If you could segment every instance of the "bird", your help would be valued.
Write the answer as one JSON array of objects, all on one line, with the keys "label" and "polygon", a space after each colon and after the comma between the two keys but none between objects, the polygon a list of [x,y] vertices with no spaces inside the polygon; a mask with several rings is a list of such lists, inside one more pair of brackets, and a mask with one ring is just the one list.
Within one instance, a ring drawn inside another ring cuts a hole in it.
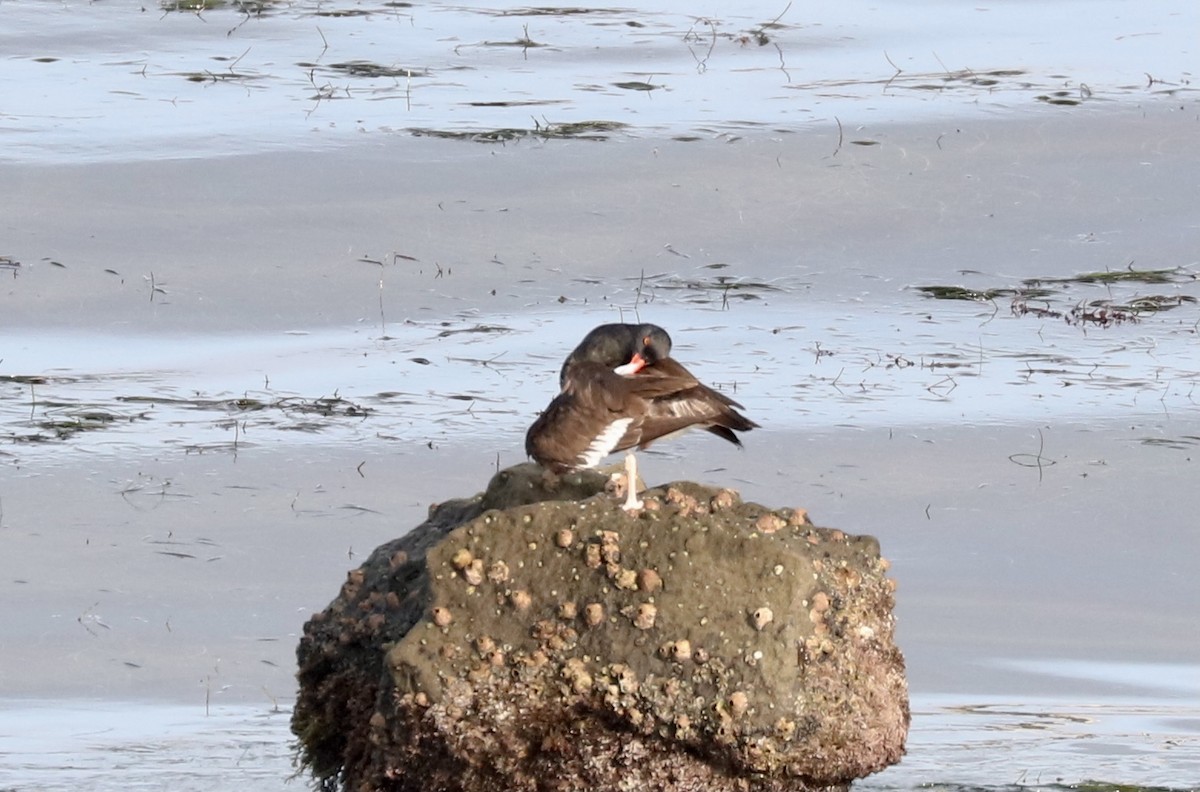
[{"label": "bird", "polygon": [[631,450],[645,448],[653,442],[697,426],[740,447],[742,443],[735,432],[745,432],[760,426],[739,412],[743,405],[699,382],[685,367],[669,356],[672,344],[669,334],[656,324],[603,324],[591,330],[565,360],[560,371],[560,391],[526,432],[526,452],[535,462],[555,473],[597,467],[607,455],[626,450],[627,497],[623,508],[632,512],[643,507],[636,493],[636,461]]}]

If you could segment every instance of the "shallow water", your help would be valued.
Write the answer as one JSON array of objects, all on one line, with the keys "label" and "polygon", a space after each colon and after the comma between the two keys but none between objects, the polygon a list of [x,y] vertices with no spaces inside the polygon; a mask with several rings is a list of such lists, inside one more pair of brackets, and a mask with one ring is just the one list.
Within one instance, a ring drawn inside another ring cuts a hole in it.
[{"label": "shallow water", "polygon": [[[1194,706],[1148,705],[1140,701],[1095,703],[1075,700],[1029,702],[991,698],[964,705],[960,699],[917,696],[913,702],[914,716],[922,726],[909,742],[909,754],[901,764],[855,785],[855,789],[880,790],[934,789],[1059,790],[1092,780],[1136,775],[1147,783],[1178,789],[1179,775],[1200,776]],[[118,707],[87,701],[7,701],[0,709],[0,759],[0,783],[7,788],[34,788],[48,792],[88,788],[207,790],[250,787],[267,792],[295,789],[302,781],[294,779],[287,710],[217,707],[206,714],[198,708],[127,703]]]},{"label": "shallow water", "polygon": [[[1086,779],[1187,790],[1200,782],[1200,641],[1193,498],[1200,415],[1196,401],[1200,231],[1194,219],[1196,101],[1190,83],[1193,4],[1060,3],[812,8],[752,4],[714,17],[674,3],[567,16],[497,14],[496,6],[393,8],[288,5],[248,19],[225,9],[191,14],[104,4],[1,3],[0,117],[0,319],[0,627],[0,713],[0,788],[282,788],[291,772],[287,719],[297,632],[369,550],[420,521],[430,503],[477,491],[497,465],[520,461],[522,431],[553,391],[560,358],[591,325],[637,315],[670,328],[680,360],[739,399],[765,428],[748,436],[745,453],[693,436],[644,454],[651,481],[687,478],[738,486],[748,499],[807,508],[818,523],[878,535],[899,584],[899,641],[907,659],[915,713],[906,762],[863,783],[874,790],[1054,788]],[[916,287],[1020,288],[1046,278],[1074,279],[1029,304],[1065,313],[1098,300],[1176,299],[1176,307],[1108,325],[1016,314],[1011,294],[983,302],[931,300]],[[553,138],[493,146],[409,136],[400,130],[531,128],[599,117],[633,125],[607,144]],[[1081,283],[1077,275],[1130,268],[1174,272],[1168,282]],[[366,78],[333,66],[358,59],[427,70],[419,77]],[[784,12],[765,45],[738,40]],[[496,46],[526,34],[547,47]],[[664,86],[648,91],[613,86],[628,80]],[[552,102],[481,107],[478,100]]]},{"label": "shallow water", "polygon": [[295,790],[302,782],[287,780],[292,776],[289,728],[290,711],[242,708],[216,708],[206,714],[202,708],[123,702],[120,706],[86,700],[9,700],[0,705],[0,782],[4,789],[72,790],[102,789],[207,791],[217,789]]},{"label": "shallow water", "polygon": [[[264,442],[294,444],[355,444],[379,435],[410,442],[476,439],[492,445],[517,432],[553,391],[557,374],[543,334],[548,324],[565,338],[583,337],[596,318],[502,314],[451,322],[414,322],[392,326],[277,334],[140,338],[136,336],[39,332],[6,344],[4,371],[40,373],[37,381],[0,381],[0,432],[21,445],[9,452],[25,461],[63,459],[55,438],[64,437],[80,451],[121,454],[152,446],[192,451],[245,448]],[[1196,331],[1182,322],[1200,313],[1185,306],[1174,314],[1143,317],[1135,328],[1084,328],[1000,314],[998,305],[939,304],[911,292],[888,308],[861,303],[858,311],[805,305],[803,324],[794,324],[797,308],[787,296],[753,308],[699,316],[690,306],[657,301],[652,316],[675,332],[677,359],[692,363],[702,378],[728,388],[753,413],[768,416],[779,431],[837,426],[861,429],[954,421],[1036,425],[1047,422],[1078,422],[1119,413],[1145,426],[1143,441],[1189,449],[1200,443],[1188,416],[1197,406]],[[1200,293],[1200,281],[1172,289],[1176,294]]]},{"label": "shallow water", "polygon": [[317,2],[267,3],[252,16],[224,6],[195,13],[165,9],[201,7],[197,4],[84,3],[7,0],[0,8],[0,52],[7,53],[1,78],[0,159],[47,162],[217,156],[282,148],[312,150],[415,130],[478,132],[599,121],[626,124],[636,136],[740,134],[756,130],[844,123],[848,141],[859,124],[929,117],[1001,116],[1046,102],[1091,103],[1194,96],[1194,35],[1200,16],[1191,2],[1158,2],[1148,7],[1112,0],[1072,3],[997,3],[983,6],[936,0],[898,4],[847,2],[819,6],[777,2],[742,3],[734,10],[687,2],[650,2],[631,7],[540,9],[499,2],[406,4]]}]

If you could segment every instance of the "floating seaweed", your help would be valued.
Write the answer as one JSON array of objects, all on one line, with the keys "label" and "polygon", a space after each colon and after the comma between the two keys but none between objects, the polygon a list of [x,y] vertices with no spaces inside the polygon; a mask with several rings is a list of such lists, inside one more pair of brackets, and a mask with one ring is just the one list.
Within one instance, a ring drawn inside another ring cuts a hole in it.
[{"label": "floating seaweed", "polygon": [[929,286],[917,286],[915,289],[930,297],[941,300],[956,300],[982,302],[990,302],[999,297],[1016,296],[1017,290],[1009,288],[998,288],[978,290],[960,286],[931,285]]},{"label": "floating seaweed", "polygon": [[327,68],[353,77],[376,78],[402,78],[425,77],[429,75],[428,69],[420,67],[409,67],[387,66],[369,61],[361,60],[356,60],[331,64],[323,67],[319,67],[314,64],[299,64],[305,68]]},{"label": "floating seaweed", "polygon": [[198,13],[217,10],[230,10],[249,15],[262,15],[284,4],[273,0],[162,0],[159,7],[166,12],[175,12]]},{"label": "floating seaweed", "polygon": [[1097,272],[1083,273],[1067,277],[1030,278],[1023,281],[1026,286],[1037,286],[1045,284],[1107,284],[1129,282],[1156,284],[1191,282],[1197,280],[1197,275],[1181,267],[1161,269],[1134,269],[1132,261],[1124,270],[1106,270]]},{"label": "floating seaweed", "polygon": [[558,139],[607,140],[612,132],[618,132],[629,126],[621,122],[607,121],[589,121],[541,124],[536,122],[534,128],[505,128],[483,131],[461,131],[420,128],[409,128],[408,131],[415,136],[421,136],[489,143],[513,141],[525,138]]},{"label": "floating seaweed", "polygon": [[[1136,294],[1125,297],[1112,294],[1114,288],[1127,285],[1154,284],[1170,284],[1179,285],[1197,282],[1197,274],[1185,268],[1134,269],[1132,263],[1124,269],[1087,272],[1065,277],[1040,277],[1023,279],[1020,287],[974,288],[956,285],[921,285],[913,288],[932,299],[990,302],[1006,297],[1011,299],[1011,311],[1014,316],[1061,320],[1076,326],[1086,325],[1104,327],[1137,322],[1143,317],[1189,305],[1197,304],[1200,298],[1190,294]],[[1069,295],[1073,286],[1105,286],[1109,291],[1109,296],[1101,299],[1087,300],[1072,298],[1073,304],[1068,306],[1054,305]],[[980,275],[965,270],[963,274]]]}]

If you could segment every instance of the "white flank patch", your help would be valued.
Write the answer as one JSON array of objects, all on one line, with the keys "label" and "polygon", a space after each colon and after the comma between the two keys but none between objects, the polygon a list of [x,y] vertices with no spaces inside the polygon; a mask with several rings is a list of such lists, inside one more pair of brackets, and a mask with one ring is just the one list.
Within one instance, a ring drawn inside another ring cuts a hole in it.
[{"label": "white flank patch", "polygon": [[596,467],[602,459],[611,454],[633,420],[632,418],[622,418],[612,422],[595,438],[584,452],[580,456],[582,467],[592,468]]}]

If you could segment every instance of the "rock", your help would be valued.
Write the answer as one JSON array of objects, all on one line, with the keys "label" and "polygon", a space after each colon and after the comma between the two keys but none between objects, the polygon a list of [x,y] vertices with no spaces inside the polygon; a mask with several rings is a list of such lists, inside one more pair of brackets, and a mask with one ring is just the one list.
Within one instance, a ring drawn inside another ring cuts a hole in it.
[{"label": "rock", "polygon": [[513,790],[835,790],[900,760],[910,717],[902,657],[893,642],[893,585],[875,539],[812,526],[803,512],[742,503],[735,493],[682,482],[644,492],[645,510],[631,517],[604,490],[608,479],[594,472],[554,478],[530,464],[498,472],[485,494],[435,507],[424,525],[376,550],[348,579],[335,601],[306,624],[298,651],[300,692],[292,721],[304,764],[324,788],[350,790]]}]

